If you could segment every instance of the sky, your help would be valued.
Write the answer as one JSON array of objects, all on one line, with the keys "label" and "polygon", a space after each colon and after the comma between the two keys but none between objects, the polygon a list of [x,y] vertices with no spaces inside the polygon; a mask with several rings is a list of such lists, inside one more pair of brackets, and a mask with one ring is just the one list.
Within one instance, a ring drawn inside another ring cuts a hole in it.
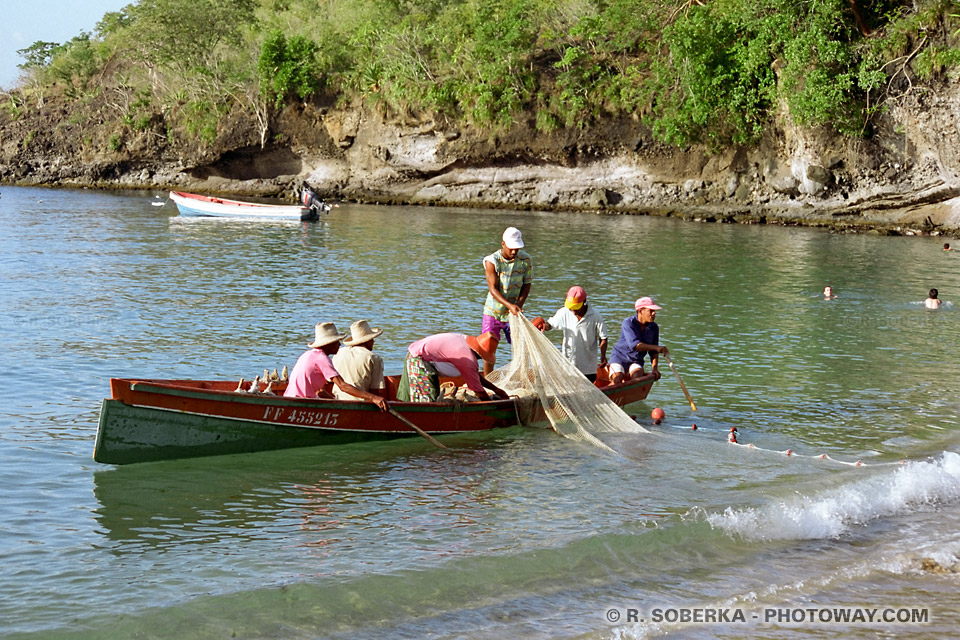
[{"label": "sky", "polygon": [[64,43],[84,31],[92,31],[105,13],[118,10],[130,4],[134,0],[0,0],[0,70],[0,88],[9,89],[16,85],[21,71],[17,66],[25,61],[17,54],[17,50],[25,48],[37,41]]}]

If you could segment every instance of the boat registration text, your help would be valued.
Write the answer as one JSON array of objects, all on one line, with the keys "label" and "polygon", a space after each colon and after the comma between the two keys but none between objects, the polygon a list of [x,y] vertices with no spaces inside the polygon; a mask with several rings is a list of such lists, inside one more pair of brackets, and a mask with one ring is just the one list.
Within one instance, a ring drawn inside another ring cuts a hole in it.
[{"label": "boat registration text", "polygon": [[285,422],[293,424],[306,425],[331,426],[336,425],[339,414],[336,412],[300,409],[290,409],[283,407],[266,407],[264,414],[263,419],[273,422]]}]

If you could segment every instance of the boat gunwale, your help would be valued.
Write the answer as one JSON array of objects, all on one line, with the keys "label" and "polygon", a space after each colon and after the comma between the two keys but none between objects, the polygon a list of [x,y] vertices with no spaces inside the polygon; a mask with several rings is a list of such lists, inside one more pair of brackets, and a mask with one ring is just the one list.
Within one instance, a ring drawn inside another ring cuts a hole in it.
[{"label": "boat gunwale", "polygon": [[[195,385],[210,384],[222,384],[226,381],[196,380],[175,380],[120,378],[111,378],[111,398],[126,401],[113,391],[115,385],[125,385],[130,393],[151,393],[195,399],[203,399],[242,404],[284,406],[327,409],[334,408],[367,411],[380,411],[373,403],[361,400],[345,400],[337,398],[302,398],[268,395],[232,390],[199,388]],[[457,403],[439,402],[406,402],[388,399],[388,405],[398,410],[420,412],[479,411],[494,410],[516,406],[517,397],[506,399]],[[635,379],[629,379],[616,385],[612,384],[597,388],[609,398],[619,391],[641,386],[652,385],[658,378],[657,374],[651,373]],[[121,391],[120,396],[126,395]]]},{"label": "boat gunwale", "polygon": [[[310,398],[288,397],[280,395],[266,395],[240,391],[198,388],[189,384],[176,384],[187,382],[198,384],[222,383],[224,381],[200,381],[115,378],[111,380],[111,390],[115,383],[127,384],[131,393],[151,393],[195,399],[203,399],[242,404],[285,406],[328,409],[335,408],[355,409],[365,411],[380,411],[373,403],[362,400],[345,400],[337,398]],[[501,409],[511,407],[515,404],[515,398],[459,403],[455,405],[443,402],[405,402],[394,400],[388,400],[388,406],[399,410],[448,411],[455,406],[458,411],[480,411]],[[118,397],[114,392],[111,399],[125,401],[124,397]],[[152,405],[140,405],[148,408]]]},{"label": "boat gunwale", "polygon": [[189,202],[196,201],[216,205],[230,206],[249,207],[256,209],[287,209],[291,210],[296,209],[302,212],[306,212],[311,209],[302,205],[294,205],[261,203],[235,200],[213,196],[209,196],[187,192],[177,191],[170,191],[170,197],[176,202],[175,196],[180,198]]}]

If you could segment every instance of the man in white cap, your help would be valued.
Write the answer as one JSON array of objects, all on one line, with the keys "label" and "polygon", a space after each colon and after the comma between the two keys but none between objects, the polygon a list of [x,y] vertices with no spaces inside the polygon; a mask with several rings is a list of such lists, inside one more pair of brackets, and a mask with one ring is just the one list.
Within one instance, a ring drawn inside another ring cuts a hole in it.
[{"label": "man in white cap", "polygon": [[596,379],[597,375],[598,349],[600,366],[605,366],[607,362],[606,354],[608,342],[604,322],[598,311],[587,303],[587,294],[581,286],[574,286],[568,290],[564,305],[547,322],[539,317],[533,319],[532,324],[543,331],[554,329],[562,329],[562,354],[593,383]]},{"label": "man in white cap", "polygon": [[314,398],[318,396],[331,397],[323,388],[329,380],[338,388],[356,398],[373,402],[383,411],[387,411],[388,407],[384,398],[356,388],[343,380],[331,361],[330,356],[336,354],[339,349],[340,342],[347,334],[339,334],[333,322],[326,322],[315,325],[315,340],[307,345],[311,348],[300,356],[291,373],[284,397]]},{"label": "man in white cap", "polygon": [[[501,249],[490,255],[485,257],[483,261],[488,292],[485,300],[481,333],[490,333],[499,342],[502,329],[509,344],[511,340],[509,329],[509,314],[515,315],[521,311],[529,293],[532,280],[532,262],[529,254],[521,250],[524,246],[521,232],[514,227],[508,227],[502,235]],[[492,373],[495,362],[495,352],[493,361],[484,360],[484,375]]]},{"label": "man in white cap", "polygon": [[659,345],[659,328],[655,321],[656,311],[661,309],[651,297],[642,297],[635,301],[636,316],[630,316],[623,321],[619,339],[615,345],[610,360],[611,382],[617,384],[627,379],[637,378],[644,375],[643,366],[644,356],[649,353],[651,360],[652,371],[659,376],[658,361],[660,354],[668,355],[668,348]]},{"label": "man in white cap", "polygon": [[[384,396],[383,359],[372,352],[375,339],[383,333],[382,329],[371,328],[367,320],[361,320],[351,324],[351,335],[343,340],[343,345],[332,358],[333,365],[347,383],[363,391],[370,391],[377,395]],[[346,400],[352,399],[352,395],[334,386],[333,393],[336,398]]]}]

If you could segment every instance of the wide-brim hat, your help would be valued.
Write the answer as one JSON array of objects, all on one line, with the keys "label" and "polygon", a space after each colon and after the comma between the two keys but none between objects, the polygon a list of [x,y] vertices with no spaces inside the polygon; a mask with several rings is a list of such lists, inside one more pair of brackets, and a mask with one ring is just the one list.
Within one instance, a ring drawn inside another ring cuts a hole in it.
[{"label": "wide-brim hat", "polygon": [[484,361],[493,364],[496,359],[496,350],[499,342],[490,332],[486,332],[478,336],[466,336],[466,342],[470,349],[479,354]]},{"label": "wide-brim hat", "polygon": [[663,307],[658,306],[654,301],[652,297],[642,297],[636,300],[635,305],[635,310],[639,311],[644,308],[655,310],[659,310]]},{"label": "wide-brim hat", "polygon": [[360,320],[351,324],[350,330],[351,334],[348,338],[344,339],[343,344],[347,346],[351,346],[364,343],[368,341],[376,338],[383,334],[383,330],[379,328],[371,328],[367,320]]},{"label": "wide-brim hat", "polygon": [[346,333],[340,334],[333,322],[318,323],[315,327],[315,340],[307,345],[311,348],[319,348],[331,343],[340,341],[347,335]]}]

